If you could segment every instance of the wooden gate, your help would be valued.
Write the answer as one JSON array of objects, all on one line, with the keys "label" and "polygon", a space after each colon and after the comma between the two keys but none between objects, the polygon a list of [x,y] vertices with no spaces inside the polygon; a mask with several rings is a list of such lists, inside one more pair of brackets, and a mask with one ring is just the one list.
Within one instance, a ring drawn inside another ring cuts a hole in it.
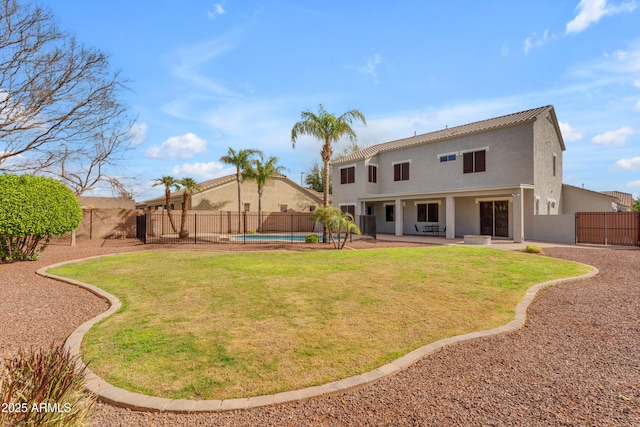
[{"label": "wooden gate", "polygon": [[580,212],[576,214],[576,243],[581,243],[611,245],[637,246],[639,242],[640,224],[640,214],[637,212]]}]

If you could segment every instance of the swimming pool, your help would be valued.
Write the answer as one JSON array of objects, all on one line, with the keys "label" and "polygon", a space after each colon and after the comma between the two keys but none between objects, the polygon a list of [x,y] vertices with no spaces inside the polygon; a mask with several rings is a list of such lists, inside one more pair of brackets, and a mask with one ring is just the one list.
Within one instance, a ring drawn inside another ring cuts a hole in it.
[{"label": "swimming pool", "polygon": [[[308,234],[242,234],[233,236],[233,240],[240,242],[246,241],[247,242],[291,242],[304,243],[307,235],[314,233],[310,233]],[[319,241],[322,241],[322,235],[318,235]]]}]

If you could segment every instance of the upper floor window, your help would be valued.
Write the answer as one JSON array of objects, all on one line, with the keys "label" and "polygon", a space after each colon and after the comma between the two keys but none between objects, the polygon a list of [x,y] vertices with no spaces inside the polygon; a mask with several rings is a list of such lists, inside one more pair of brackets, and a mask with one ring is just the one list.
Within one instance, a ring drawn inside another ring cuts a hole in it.
[{"label": "upper floor window", "polygon": [[341,177],[341,184],[345,184],[354,183],[355,181],[355,166],[350,166],[352,167],[348,167],[340,169]]},{"label": "upper floor window", "polygon": [[486,154],[486,150],[478,150],[480,151],[467,152],[463,154],[463,173],[467,173],[482,172],[486,171],[486,166],[485,162]]},{"label": "upper floor window", "polygon": [[443,155],[439,157],[440,162],[456,161],[456,154],[451,154],[449,155]]},{"label": "upper floor window", "polygon": [[556,154],[553,154],[552,161],[552,169],[553,177],[557,176],[556,175],[557,169],[557,158]]},{"label": "upper floor window", "polygon": [[373,183],[377,183],[377,166],[375,165],[368,165],[368,182]]},{"label": "upper floor window", "polygon": [[394,167],[394,181],[400,181],[409,180],[409,168],[410,162],[404,162],[402,163],[397,163],[393,165]]}]

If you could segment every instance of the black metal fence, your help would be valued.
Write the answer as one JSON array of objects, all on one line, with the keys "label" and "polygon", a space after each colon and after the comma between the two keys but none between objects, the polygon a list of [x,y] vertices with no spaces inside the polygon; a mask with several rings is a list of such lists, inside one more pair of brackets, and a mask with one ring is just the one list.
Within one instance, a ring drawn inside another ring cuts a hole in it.
[{"label": "black metal fence", "polygon": [[[193,212],[186,215],[184,227],[181,222],[181,214],[172,214],[172,222],[166,213],[150,213],[139,215],[136,222],[137,226],[136,233],[137,238],[144,243],[184,244],[213,243],[304,243],[309,235],[316,235],[321,242],[323,231],[323,224],[314,222],[312,213],[289,213],[271,212],[262,214],[245,212],[240,215],[232,212],[204,213]],[[362,231],[363,235],[376,236],[375,217],[371,216],[357,216],[354,221]],[[171,223],[175,224],[175,230]]]}]

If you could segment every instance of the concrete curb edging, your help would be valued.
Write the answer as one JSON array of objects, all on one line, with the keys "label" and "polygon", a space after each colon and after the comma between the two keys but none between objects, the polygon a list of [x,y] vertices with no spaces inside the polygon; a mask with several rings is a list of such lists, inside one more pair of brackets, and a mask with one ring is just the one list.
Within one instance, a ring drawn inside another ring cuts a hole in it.
[{"label": "concrete curb edging", "polygon": [[553,280],[537,284],[529,288],[525,295],[515,308],[515,318],[505,325],[487,330],[469,333],[436,341],[412,351],[397,359],[371,371],[318,386],[268,395],[221,400],[195,400],[160,398],[132,392],[111,385],[92,372],[82,361],[80,350],[83,337],[94,324],[116,312],[121,308],[122,304],[118,298],[92,285],[47,273],[48,269],[67,264],[116,254],[109,254],[62,262],[38,269],[36,273],[41,276],[81,287],[109,302],[111,308],[82,324],[72,332],[65,342],[65,346],[71,354],[78,357],[79,369],[84,368],[86,373],[86,388],[104,402],[137,411],[186,413],[201,412],[216,412],[255,408],[291,402],[303,401],[313,398],[336,395],[362,388],[402,371],[422,359],[441,350],[445,347],[492,336],[501,336],[521,328],[526,322],[526,311],[538,292],[546,287],[567,281],[583,280],[597,275],[600,271],[593,266],[585,265],[593,270],[581,276]]}]

